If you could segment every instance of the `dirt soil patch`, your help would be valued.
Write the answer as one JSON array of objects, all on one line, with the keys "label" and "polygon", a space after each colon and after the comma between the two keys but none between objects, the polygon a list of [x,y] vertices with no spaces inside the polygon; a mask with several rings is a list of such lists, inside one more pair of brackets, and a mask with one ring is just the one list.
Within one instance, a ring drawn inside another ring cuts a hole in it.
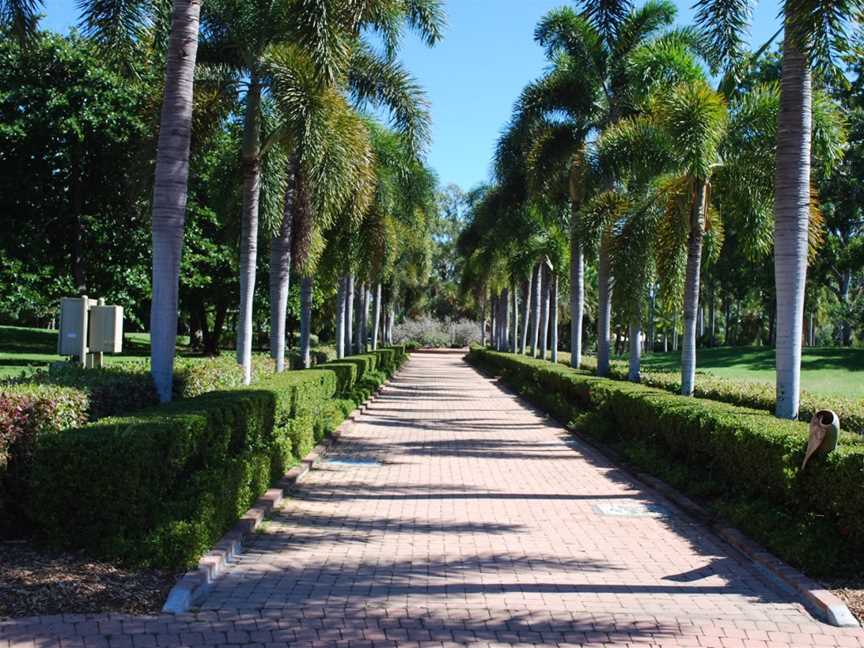
[{"label": "dirt soil patch", "polygon": [[67,613],[87,613],[116,612],[134,614],[151,614],[158,613],[176,579],[176,575],[160,571],[132,569],[94,560],[79,554],[51,551],[35,547],[23,540],[0,541],[0,618]]}]

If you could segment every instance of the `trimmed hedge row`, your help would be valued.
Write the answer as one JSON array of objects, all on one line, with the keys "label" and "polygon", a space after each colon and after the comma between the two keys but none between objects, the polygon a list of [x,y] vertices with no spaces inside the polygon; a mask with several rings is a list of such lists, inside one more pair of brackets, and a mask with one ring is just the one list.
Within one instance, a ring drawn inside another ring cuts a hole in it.
[{"label": "trimmed hedge row", "polygon": [[[741,406],[764,410],[773,413],[776,399],[775,387],[771,384],[753,381],[737,381],[699,372],[693,392],[696,397],[724,402]],[[804,391],[801,395],[799,417],[803,420],[809,420],[818,410],[829,409],[835,411],[839,417],[844,430],[864,435],[864,399],[843,398],[839,396],[814,394]],[[680,393],[680,372],[643,371],[641,375],[641,383],[676,393]],[[613,361],[610,367],[610,378],[617,380],[628,380],[627,362]],[[591,372],[596,371],[596,358],[592,356],[583,357],[580,367]],[[559,361],[563,364],[569,365],[569,354],[562,354],[564,358]]]},{"label": "trimmed hedge row", "polygon": [[42,436],[36,446],[25,499],[37,533],[55,544],[82,549],[92,554],[129,563],[182,570],[196,562],[274,480],[312,449],[315,443],[334,430],[356,405],[353,394],[378,387],[389,374],[376,370],[380,358],[390,359],[394,371],[405,359],[397,350],[382,350],[312,369],[271,375],[246,388],[211,392],[118,418],[105,418],[95,423]]},{"label": "trimmed hedge row", "polygon": [[563,366],[516,355],[472,348],[467,361],[494,374],[560,420],[617,448],[632,462],[692,494],[706,499],[731,521],[792,564],[800,566],[814,575],[848,575],[864,568],[864,442],[858,434],[842,433],[838,450],[800,470],[808,438],[807,424],[777,419],[766,412],[708,400],[687,398],[648,386],[599,378]]}]

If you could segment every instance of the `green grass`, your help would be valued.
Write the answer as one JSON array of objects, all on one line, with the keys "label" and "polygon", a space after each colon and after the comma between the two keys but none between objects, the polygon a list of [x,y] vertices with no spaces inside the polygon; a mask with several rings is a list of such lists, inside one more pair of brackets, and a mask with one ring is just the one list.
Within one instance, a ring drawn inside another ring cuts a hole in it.
[{"label": "green grass", "polygon": [[[821,348],[805,348],[802,360],[802,389],[812,393],[841,396],[849,398],[864,398],[864,349],[856,348],[825,347]],[[709,373],[718,377],[740,381],[759,382],[773,384],[775,380],[775,349],[762,347],[722,347],[718,348],[705,348],[697,350],[697,371]],[[642,370],[680,372],[680,352],[644,354],[642,361]],[[626,356],[620,356],[620,360],[626,361]]]},{"label": "green grass", "polygon": [[[41,368],[46,368],[49,363],[67,359],[56,354],[58,332],[54,330],[11,326],[0,326],[0,380],[28,375]],[[124,338],[123,353],[116,355],[104,355],[106,364],[134,358],[148,357],[150,349],[148,333],[125,333]],[[182,344],[185,340],[177,340]]]}]

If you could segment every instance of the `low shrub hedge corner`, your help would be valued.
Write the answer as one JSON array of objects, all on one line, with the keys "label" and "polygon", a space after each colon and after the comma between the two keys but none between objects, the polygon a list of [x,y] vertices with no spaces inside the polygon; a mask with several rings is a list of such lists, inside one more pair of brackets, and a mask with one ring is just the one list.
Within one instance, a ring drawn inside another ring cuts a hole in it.
[{"label": "low shrub hedge corner", "polygon": [[864,437],[842,432],[838,450],[800,470],[809,433],[806,423],[778,419],[763,411],[705,399],[689,398],[644,385],[601,378],[559,364],[474,347],[466,357],[470,363],[493,374],[563,422],[609,444],[642,469],[669,481],[677,488],[703,498],[730,521],[784,559],[816,576],[861,574],[864,562]]}]

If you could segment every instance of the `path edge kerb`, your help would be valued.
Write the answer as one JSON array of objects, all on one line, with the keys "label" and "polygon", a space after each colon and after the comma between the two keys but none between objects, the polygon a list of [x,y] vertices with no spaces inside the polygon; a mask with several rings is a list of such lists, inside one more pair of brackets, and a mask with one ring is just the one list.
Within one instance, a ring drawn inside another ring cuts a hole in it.
[{"label": "path edge kerb", "polygon": [[195,568],[183,574],[170,591],[162,608],[163,613],[181,614],[187,612],[205,597],[214,582],[235,559],[242,553],[247,542],[270,513],[281,505],[285,498],[285,493],[295,488],[342,435],[350,431],[368,408],[369,404],[375,401],[390,381],[400,373],[399,369],[364,402],[354,409],[334,431],[317,445],[296,465],[260,497],[255,502],[229,531],[225,533],[209,552],[202,556]]},{"label": "path edge kerb", "polygon": [[[757,570],[777,586],[799,595],[807,609],[821,620],[835,627],[862,627],[843,601],[820,584],[775,556],[737,529],[723,523],[702,506],[681,493],[665,482],[651,475],[636,470],[620,457],[618,453],[604,444],[559,423],[561,429],[596,451],[618,467],[626,471],[632,478],[647,488],[655,491],[673,503],[685,513],[697,519],[712,531],[723,541],[752,561]],[[504,383],[500,379],[469,363],[463,358],[466,364],[483,376],[491,380],[503,391],[515,397],[524,405],[548,418],[548,413],[535,405]]]}]

